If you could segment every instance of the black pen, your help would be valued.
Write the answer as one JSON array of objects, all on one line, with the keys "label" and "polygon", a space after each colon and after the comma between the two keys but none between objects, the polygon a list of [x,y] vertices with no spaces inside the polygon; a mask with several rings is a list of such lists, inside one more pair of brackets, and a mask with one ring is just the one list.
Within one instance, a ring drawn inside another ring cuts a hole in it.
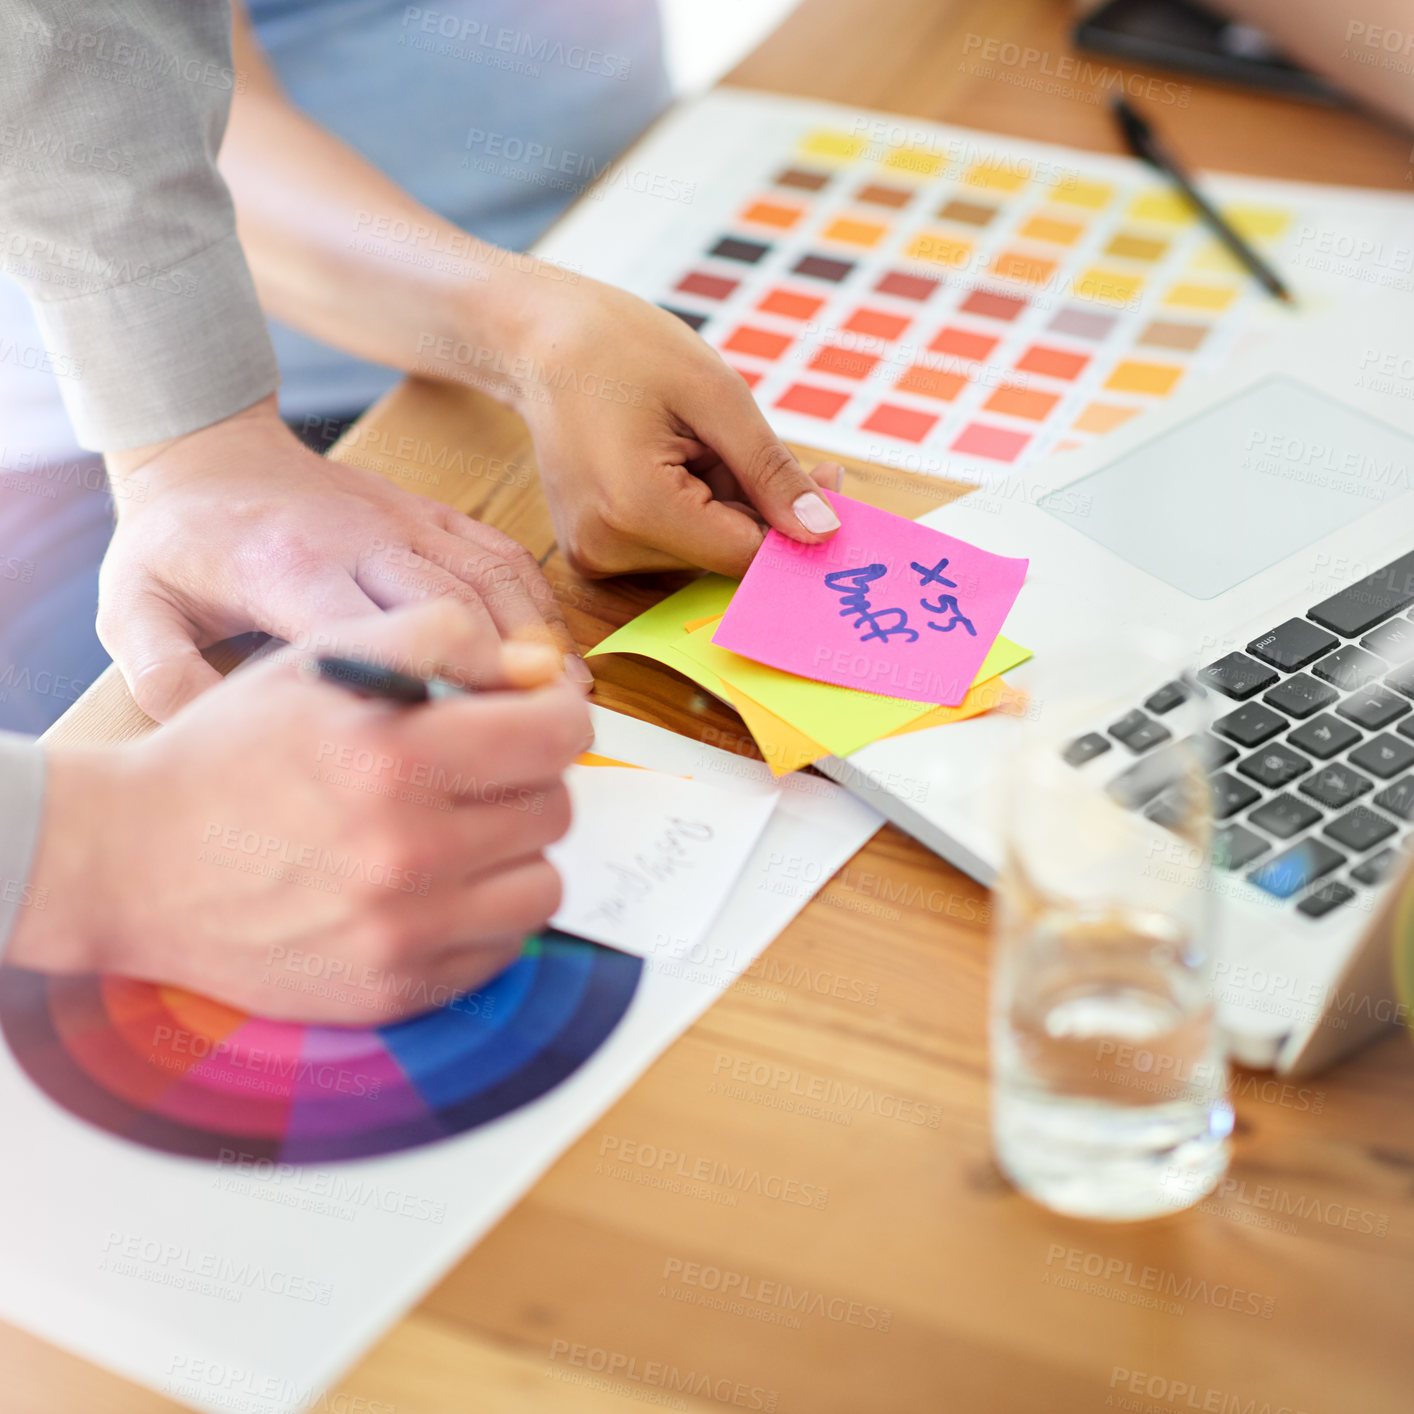
[{"label": "black pen", "polygon": [[453,696],[465,695],[469,690],[438,679],[426,680],[357,659],[333,656],[320,656],[314,662],[320,680],[341,687],[358,696],[381,699],[405,705],[414,705]]},{"label": "black pen", "polygon": [[1292,293],[1276,274],[1200,192],[1177,160],[1161,146],[1149,125],[1122,97],[1113,99],[1113,111],[1127,144],[1134,155],[1168,176],[1180,189],[1226,247],[1274,297],[1289,303],[1295,302]]}]

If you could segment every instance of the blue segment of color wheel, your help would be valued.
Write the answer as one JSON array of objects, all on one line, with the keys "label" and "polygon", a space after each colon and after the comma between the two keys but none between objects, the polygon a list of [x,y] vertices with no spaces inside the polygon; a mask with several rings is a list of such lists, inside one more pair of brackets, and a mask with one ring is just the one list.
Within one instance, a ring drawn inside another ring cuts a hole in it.
[{"label": "blue segment of color wheel", "polygon": [[51,1099],[90,1124],[153,1149],[196,1158],[316,1163],[376,1156],[411,1148],[477,1128],[546,1094],[592,1056],[621,1020],[636,990],[643,966],[639,959],[557,931],[547,931],[530,940],[518,961],[479,991],[432,1012],[374,1030],[314,1026],[260,1019],[173,988],[111,976],[62,977],[0,967],[0,1030],[26,1075]]}]

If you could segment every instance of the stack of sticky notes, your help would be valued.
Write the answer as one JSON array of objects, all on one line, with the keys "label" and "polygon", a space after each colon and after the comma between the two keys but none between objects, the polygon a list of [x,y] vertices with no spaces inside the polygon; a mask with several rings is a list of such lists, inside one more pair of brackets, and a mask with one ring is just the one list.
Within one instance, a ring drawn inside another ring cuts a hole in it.
[{"label": "stack of sticky notes", "polygon": [[837,494],[825,492],[841,521],[841,529],[820,545],[805,546],[771,530],[741,584],[709,574],[656,605],[600,643],[591,654],[618,652],[651,657],[689,677],[736,708],[777,776],[830,755],[844,756],[879,738],[966,719],[1019,700],[999,677],[1032,655],[1000,633],[1025,576],[1028,561],[996,555],[938,531]]}]

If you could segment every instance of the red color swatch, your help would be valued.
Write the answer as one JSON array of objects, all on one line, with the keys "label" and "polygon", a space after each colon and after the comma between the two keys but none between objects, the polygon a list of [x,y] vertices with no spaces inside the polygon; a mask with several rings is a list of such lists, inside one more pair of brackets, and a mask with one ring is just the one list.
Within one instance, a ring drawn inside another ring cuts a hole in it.
[{"label": "red color swatch", "polygon": [[983,361],[999,341],[995,336],[986,335],[947,325],[935,337],[929,345],[931,351],[976,361]]},{"label": "red color swatch", "polygon": [[937,415],[883,403],[861,424],[864,430],[876,432],[918,444],[926,437],[939,420]]},{"label": "red color swatch", "polygon": [[864,307],[857,309],[843,327],[853,333],[889,340],[898,339],[910,322],[908,317]]},{"label": "red color swatch", "polygon": [[927,299],[939,285],[939,280],[898,272],[887,272],[878,282],[875,287],[877,292],[921,302]]},{"label": "red color swatch", "polygon": [[733,332],[724,345],[725,349],[735,352],[748,354],[768,359],[778,358],[791,342],[791,336],[743,325]]},{"label": "red color swatch", "polygon": [[979,289],[972,291],[959,307],[965,312],[1005,321],[1013,320],[1026,306],[1027,301],[1022,298],[1013,297]]},{"label": "red color swatch", "polygon": [[691,272],[678,282],[676,290],[715,300],[725,298],[737,288],[739,281],[701,272]]},{"label": "red color swatch", "polygon": [[880,361],[877,356],[834,346],[826,346],[818,352],[809,365],[811,369],[854,379],[861,379],[867,376]]},{"label": "red color swatch", "polygon": [[952,444],[951,450],[961,453],[975,455],[1002,462],[1013,462],[1030,439],[1029,434],[979,423],[973,423],[968,425]]},{"label": "red color swatch", "polygon": [[1016,366],[1018,370],[1071,381],[1078,376],[1089,361],[1088,355],[1037,344],[1028,349]]},{"label": "red color swatch", "polygon": [[832,419],[848,400],[848,394],[809,385],[797,383],[790,386],[775,403],[778,408],[828,420]]},{"label": "red color swatch", "polygon": [[757,308],[766,312],[793,319],[807,319],[813,316],[825,302],[823,298],[778,288],[770,291],[758,304]]}]

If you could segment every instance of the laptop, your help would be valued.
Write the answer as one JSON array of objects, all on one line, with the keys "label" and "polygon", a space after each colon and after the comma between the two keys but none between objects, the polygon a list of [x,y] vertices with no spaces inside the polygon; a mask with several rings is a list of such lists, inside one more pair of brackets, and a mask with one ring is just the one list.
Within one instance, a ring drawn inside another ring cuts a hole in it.
[{"label": "laptop", "polygon": [[[1097,636],[1122,626],[1157,625],[1180,644],[1212,699],[1214,724],[1202,745],[1214,796],[1218,1012],[1236,1060],[1297,1075],[1323,1066],[1406,1017],[1391,983],[1389,914],[1414,836],[1414,356],[1409,309],[1391,306],[1379,320],[1320,325],[1298,343],[1231,360],[1221,378],[1198,384],[1091,445],[980,488],[922,518],[926,523],[1001,554],[1030,557],[1029,574],[1005,630],[1037,655],[1006,679],[1024,691],[1047,656],[1093,648]],[[958,868],[990,885],[1001,865],[996,782],[1022,728],[1019,719],[992,713],[961,723],[883,740],[820,767]],[[1136,765],[1174,740],[1183,683],[1156,681],[1119,716],[1072,740],[1065,759],[1102,789],[1112,785],[1119,765]],[[1125,803],[1138,811],[1153,805],[1140,788]]]}]

